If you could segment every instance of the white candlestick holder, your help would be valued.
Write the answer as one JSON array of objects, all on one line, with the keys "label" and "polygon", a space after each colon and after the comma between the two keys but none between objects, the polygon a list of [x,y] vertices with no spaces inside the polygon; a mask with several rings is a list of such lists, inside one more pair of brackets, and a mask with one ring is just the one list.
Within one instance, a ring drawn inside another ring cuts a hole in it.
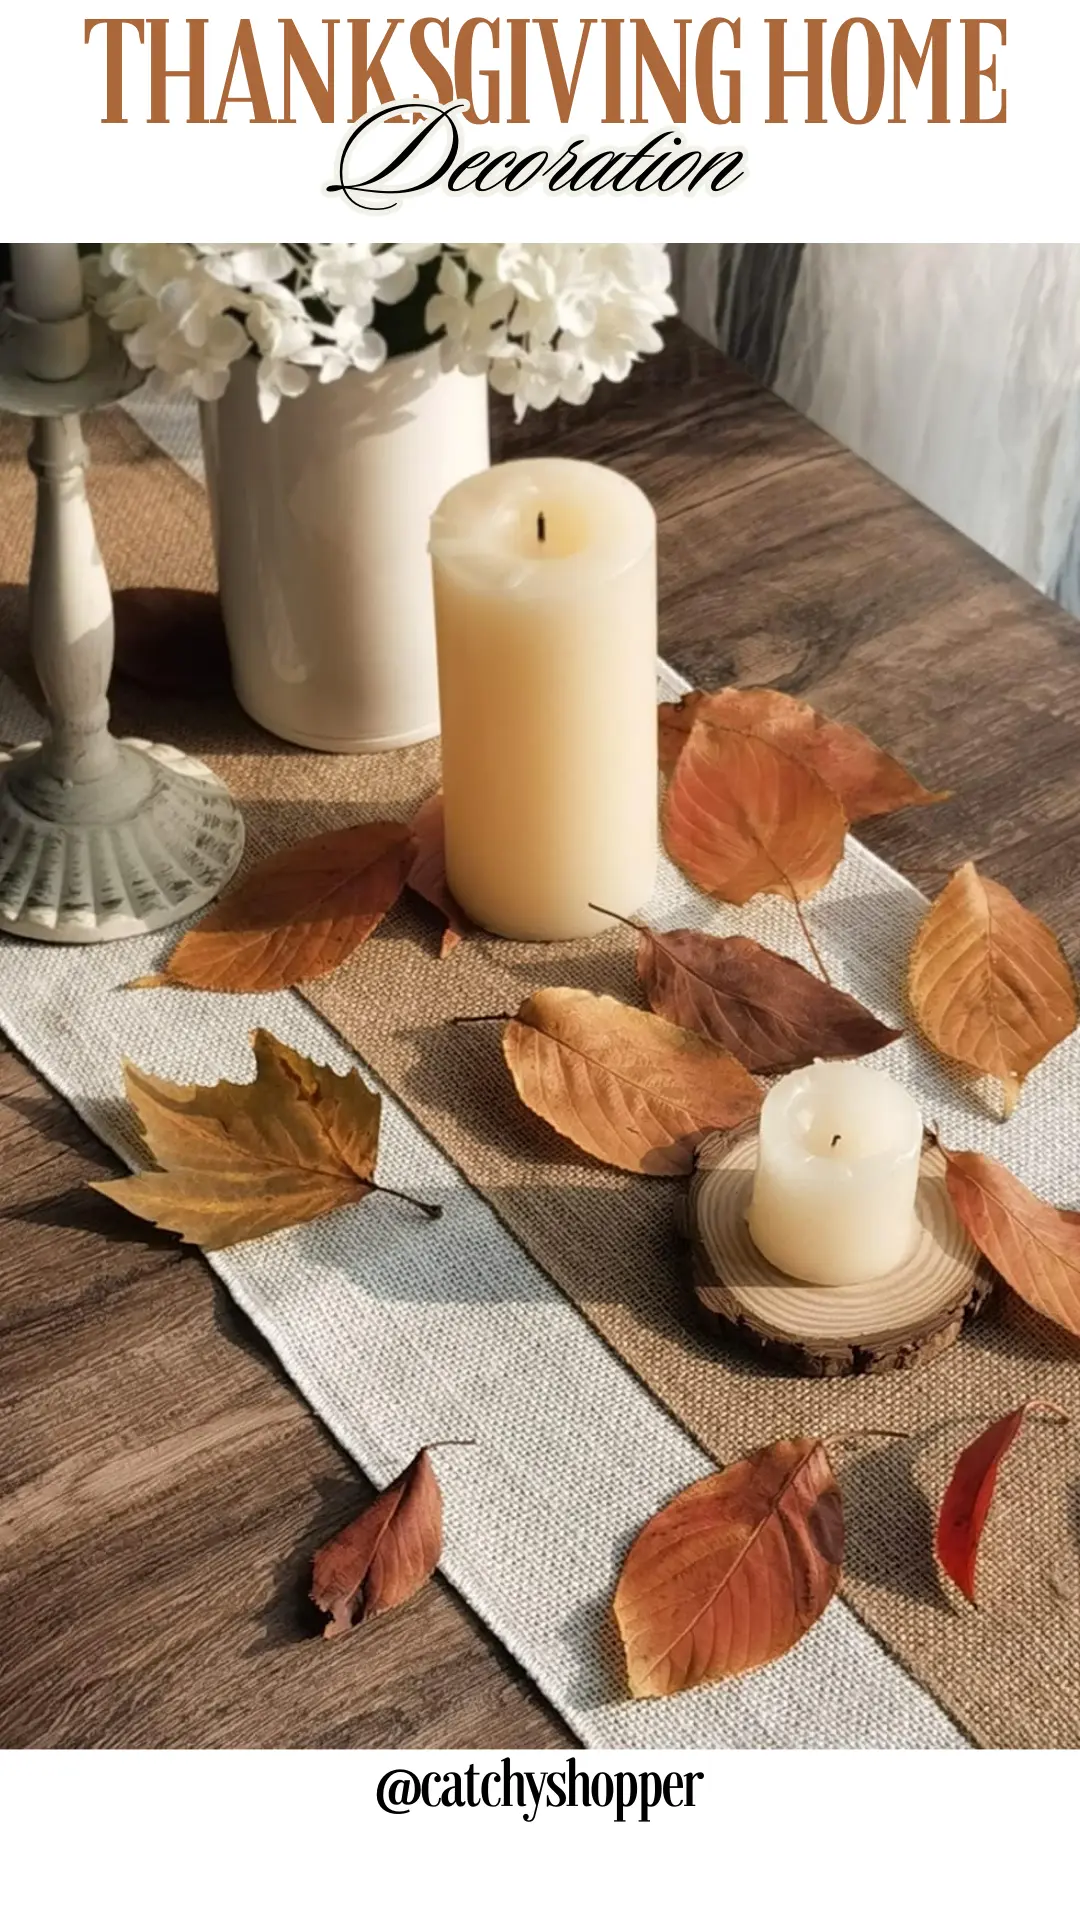
[{"label": "white candlestick holder", "polygon": [[202,763],[175,748],[111,735],[107,694],[115,650],[112,596],[95,535],[84,479],[88,458],[80,424],[82,414],[115,403],[141,380],[119,342],[102,322],[90,317],[90,359],[70,378],[35,378],[26,366],[64,365],[64,342],[26,354],[25,333],[70,328],[71,322],[33,322],[7,312],[0,290],[0,409],[34,421],[28,461],[37,481],[37,509],[29,585],[29,627],[32,658],[52,725],[48,740],[0,756],[0,930],[53,943],[90,943],[142,934],[174,923],[212,900],[238,867],[244,840],[243,818],[224,786]]}]

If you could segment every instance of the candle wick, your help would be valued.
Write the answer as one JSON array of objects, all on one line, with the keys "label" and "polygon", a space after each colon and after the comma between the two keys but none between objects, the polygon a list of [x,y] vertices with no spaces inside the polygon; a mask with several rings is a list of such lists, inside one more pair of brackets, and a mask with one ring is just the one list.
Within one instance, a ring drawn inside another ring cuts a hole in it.
[{"label": "candle wick", "polygon": [[831,1146],[834,1149],[840,1142],[841,1138],[841,1134],[837,1133],[832,1137]]},{"label": "candle wick", "polygon": [[544,543],[546,539],[546,522],[544,513],[542,511],[537,514],[537,534],[538,542]]}]

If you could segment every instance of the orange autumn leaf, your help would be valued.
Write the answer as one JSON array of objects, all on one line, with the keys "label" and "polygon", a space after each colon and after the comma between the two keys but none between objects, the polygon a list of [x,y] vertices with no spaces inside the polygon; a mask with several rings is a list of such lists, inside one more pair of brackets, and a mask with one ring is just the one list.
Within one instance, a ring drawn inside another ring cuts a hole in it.
[{"label": "orange autumn leaf", "polygon": [[665,798],[662,820],[664,843],[672,859],[693,882],[714,897],[739,906],[761,893],[779,894],[799,903],[821,890],[843,856],[846,822],[840,802],[818,775],[786,751],[753,735],[696,724],[681,754]]},{"label": "orange autumn leaf", "polygon": [[1032,1310],[1080,1338],[1080,1213],[1057,1209],[1036,1197],[1014,1174],[989,1157],[977,1152],[945,1150],[947,1190],[960,1219],[983,1256],[1008,1285]]},{"label": "orange autumn leaf", "polygon": [[1018,1435],[1028,1413],[1039,1409],[1067,1417],[1060,1409],[1038,1401],[1029,1401],[988,1426],[959,1456],[940,1506],[935,1537],[935,1550],[942,1569],[971,1603],[976,1605],[975,1576],[980,1543],[996,1487],[999,1465]]},{"label": "orange autumn leaf", "polygon": [[775,1073],[809,1065],[817,1059],[848,1059],[864,1056],[894,1042],[901,1036],[853,999],[791,960],[743,936],[724,937],[689,928],[658,932],[640,925],[637,972],[653,1012],[728,1049],[753,1073]]},{"label": "orange autumn leaf", "polygon": [[436,793],[424,802],[413,817],[411,824],[416,852],[408,876],[408,887],[435,908],[445,921],[440,948],[440,958],[446,958],[473,928],[472,923],[458,905],[450,891],[447,879],[445,861],[444,812],[442,793]]},{"label": "orange autumn leaf", "polygon": [[934,804],[950,797],[946,791],[929,791],[899,763],[855,727],[828,719],[806,703],[775,689],[727,688],[713,694],[694,692],[660,708],[660,760],[665,770],[673,770],[695,721],[751,734],[779,746],[803,761],[836,793],[850,823],[915,806]]},{"label": "orange autumn leaf", "polygon": [[[125,1063],[126,1093],[157,1169],[92,1185],[134,1215],[207,1250],[217,1250],[319,1217],[378,1191],[374,1178],[382,1102],[354,1070],[341,1075],[304,1057],[262,1029],[252,1035],[256,1073],[253,1081],[205,1086],[169,1082]],[[435,1218],[440,1210],[415,1202]]]},{"label": "orange autumn leaf", "polygon": [[520,1098],[534,1113],[592,1157],[617,1168],[658,1177],[691,1172],[695,1146],[706,1133],[731,1128],[752,1117],[761,1106],[761,1090],[740,1062],[725,1050],[654,1015],[584,989],[546,988],[528,996],[505,1029],[502,1048]]},{"label": "orange autumn leaf", "polygon": [[135,987],[173,985],[223,992],[269,992],[306,982],[331,972],[368,938],[401,894],[414,855],[410,828],[395,822],[371,822],[308,838],[258,864],[180,940],[162,972],[131,983]]},{"label": "orange autumn leaf", "polygon": [[411,1463],[365,1510],[313,1556],[311,1598],[317,1608],[330,1616],[323,1630],[325,1638],[339,1637],[364,1621],[397,1607],[413,1596],[432,1574],[442,1551],[442,1495],[427,1449],[421,1449]]},{"label": "orange autumn leaf", "polygon": [[844,1526],[840,1492],[822,1441],[803,1437],[776,1442],[683,1490],[644,1526],[626,1556],[614,1598],[614,1613],[625,1651],[630,1691],[635,1698],[660,1697],[766,1665],[791,1649],[822,1614],[839,1587],[844,1549]]},{"label": "orange autumn leaf", "polygon": [[1064,954],[1051,930],[1017,901],[1007,888],[982,876],[971,861],[955,873],[924,919],[914,942],[908,967],[908,992],[915,1018],[926,1039],[943,1055],[1001,1082],[1006,1118],[1014,1111],[1024,1079],[1078,1023],[1076,986]]}]

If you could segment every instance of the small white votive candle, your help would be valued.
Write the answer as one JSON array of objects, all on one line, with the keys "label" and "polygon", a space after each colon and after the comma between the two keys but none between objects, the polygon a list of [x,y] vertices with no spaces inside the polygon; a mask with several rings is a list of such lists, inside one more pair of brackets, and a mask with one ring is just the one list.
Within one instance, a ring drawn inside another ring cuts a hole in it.
[{"label": "small white votive candle", "polygon": [[761,1108],[758,1158],[747,1224],[757,1249],[775,1268],[796,1279],[820,1286],[845,1286],[881,1279],[903,1264],[914,1249],[919,1233],[915,1204],[924,1132],[921,1112],[909,1094],[885,1073],[848,1063],[823,1063],[789,1075],[772,1087]]}]

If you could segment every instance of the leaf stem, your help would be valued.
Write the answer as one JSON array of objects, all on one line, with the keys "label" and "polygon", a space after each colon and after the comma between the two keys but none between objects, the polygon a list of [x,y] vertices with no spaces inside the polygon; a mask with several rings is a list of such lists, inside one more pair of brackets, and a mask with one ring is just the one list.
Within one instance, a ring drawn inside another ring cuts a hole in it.
[{"label": "leaf stem", "polygon": [[500,1012],[484,1013],[469,1015],[459,1015],[451,1017],[451,1024],[464,1024],[511,1020],[517,1016],[507,1010]]},{"label": "leaf stem", "polygon": [[590,901],[587,903],[591,911],[596,912],[617,922],[623,926],[637,933],[644,931],[651,931],[632,920],[618,913]]},{"label": "leaf stem", "polygon": [[840,1445],[854,1445],[866,1440],[881,1439],[900,1439],[909,1440],[914,1437],[908,1430],[877,1428],[863,1428],[847,1431],[843,1431],[823,1436],[820,1443],[826,1450],[830,1447]]},{"label": "leaf stem", "polygon": [[792,903],[801,929],[817,966],[825,983],[831,987],[832,983],[823,959],[812,934],[801,904],[794,888],[789,881]]},{"label": "leaf stem", "polygon": [[428,1203],[418,1197],[394,1188],[372,1182],[372,1190],[397,1199],[420,1210],[431,1220],[440,1220],[443,1214],[443,1207],[437,1203]]},{"label": "leaf stem", "polygon": [[1025,1404],[1025,1412],[1029,1414],[1035,1412],[1056,1416],[1063,1424],[1070,1424],[1072,1417],[1068,1411],[1056,1403],[1037,1398],[1028,1400]]}]

